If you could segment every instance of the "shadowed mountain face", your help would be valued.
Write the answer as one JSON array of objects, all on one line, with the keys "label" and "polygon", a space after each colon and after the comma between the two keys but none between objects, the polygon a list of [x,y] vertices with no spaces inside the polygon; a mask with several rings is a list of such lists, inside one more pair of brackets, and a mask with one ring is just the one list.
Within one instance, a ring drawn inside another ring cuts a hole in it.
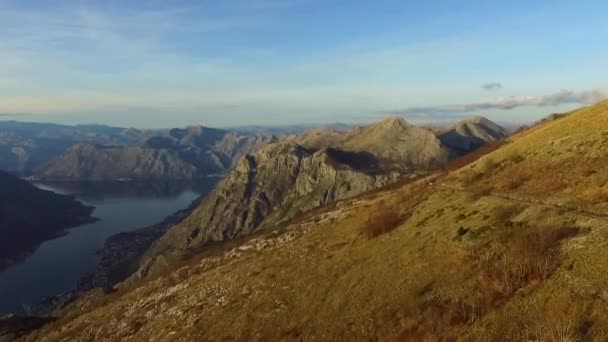
[{"label": "shadowed mountain face", "polygon": [[91,221],[92,207],[87,207],[69,196],[59,195],[49,191],[41,190],[26,182],[6,173],[0,171],[0,270],[10,265],[29,253],[40,243],[59,235],[67,228],[77,226]]},{"label": "shadowed mountain face", "polygon": [[102,181],[125,180],[190,180],[209,175],[223,173],[231,169],[239,158],[258,149],[265,144],[276,141],[275,137],[267,135],[243,135],[233,132],[197,126],[184,129],[171,129],[168,133],[147,138],[142,144],[131,146],[109,146],[89,144],[77,144],[35,173],[35,178],[53,181]]},{"label": "shadowed mountain face", "polygon": [[508,136],[508,132],[502,127],[483,117],[475,117],[458,122],[449,128],[438,131],[438,136],[442,144],[447,148],[451,155],[459,156],[470,152],[482,146],[486,143],[504,139]]}]

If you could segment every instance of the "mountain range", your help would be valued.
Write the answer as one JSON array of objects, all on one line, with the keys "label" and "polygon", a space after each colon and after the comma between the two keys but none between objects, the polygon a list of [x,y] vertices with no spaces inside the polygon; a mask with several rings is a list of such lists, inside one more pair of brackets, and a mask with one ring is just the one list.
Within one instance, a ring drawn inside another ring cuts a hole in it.
[{"label": "mountain range", "polygon": [[[253,161],[243,160],[229,178],[183,222],[170,229],[159,242],[158,248],[189,248],[197,256],[181,261],[157,276],[118,285],[112,293],[92,291],[59,312],[57,320],[22,338],[26,341],[95,340],[157,340],[169,337],[174,340],[382,340],[393,341],[455,340],[485,341],[524,340],[552,341],[605,340],[608,312],[605,304],[606,260],[608,202],[605,131],[608,127],[608,101],[530,128],[467,157],[468,164],[448,172],[435,172],[302,213],[290,221],[272,223],[269,228],[227,243],[217,243],[197,252],[195,246],[207,237],[214,239],[239,235],[235,229],[215,231],[210,227],[223,220],[219,213],[231,213],[243,224],[226,225],[246,232],[255,218],[239,216],[243,211],[234,206],[225,211],[218,205],[254,193],[253,205],[280,211],[283,205],[263,201],[261,194],[267,181],[279,184],[295,175],[265,177],[263,162],[276,166],[306,164],[310,151],[302,146],[288,144],[275,154],[262,149]],[[226,192],[229,184],[256,178],[254,190],[245,186],[237,192]],[[298,199],[292,196],[296,182],[287,184],[285,200]],[[314,151],[327,159],[327,149]],[[314,180],[309,172],[300,176]],[[339,167],[328,174],[337,176]]]},{"label": "mountain range", "polygon": [[[251,234],[279,226],[309,210],[397,182],[417,177],[446,166],[450,158],[449,149],[442,145],[440,139],[431,131],[413,126],[400,118],[392,117],[366,127],[358,127],[342,132],[331,129],[316,129],[283,139],[278,143],[269,144],[258,151],[242,157],[234,170],[182,222],[172,227],[157,241],[149,241],[149,248],[138,256],[139,269],[131,278],[138,279],[163,270],[168,265],[196,253],[213,242],[238,239]],[[462,139],[487,139],[487,142],[506,137],[501,129],[494,130],[492,125],[478,125],[479,119],[474,117],[468,124],[475,129],[462,132]],[[125,270],[101,269],[100,274],[124,274]],[[116,265],[133,264],[122,260],[112,263]],[[141,236],[151,236],[144,229]],[[114,246],[107,246],[110,251],[115,250]],[[139,242],[135,249],[142,250]]]},{"label": "mountain range", "polygon": [[507,138],[505,130],[483,118],[469,119],[450,127],[435,131],[414,126],[399,117],[391,117],[375,124],[341,131],[330,128],[315,129],[280,139],[269,134],[248,135],[204,127],[192,127],[171,130],[144,137],[137,143],[106,145],[98,143],[78,143],[35,173],[35,178],[66,181],[145,180],[185,180],[215,173],[231,172],[215,189],[196,206],[176,214],[164,223],[110,239],[101,253],[103,261],[93,277],[91,285],[111,289],[115,284],[131,274],[122,287],[151,279],[200,253],[205,253],[214,245],[247,240],[249,236],[269,234],[286,241],[302,234],[297,223],[319,208],[332,208],[332,204],[393,184],[408,183],[446,167],[449,161],[474,150],[487,143]]},{"label": "mountain range", "polygon": [[111,146],[87,143],[73,145],[64,153],[34,172],[34,178],[53,181],[100,181],[133,180],[143,181],[156,180],[190,180],[211,175],[221,174],[230,170],[239,158],[258,149],[262,146],[277,140],[275,136],[262,134],[254,135],[245,135],[235,132],[197,126],[193,126],[182,129],[171,129],[167,133],[153,136],[136,145],[120,146]]},{"label": "mountain range", "polygon": [[43,165],[58,157],[74,144],[83,143],[88,143],[108,145],[127,145],[136,144],[146,137],[162,133],[160,130],[141,130],[130,128],[122,128],[98,125],[78,125],[74,126],[42,123],[31,123],[11,121],[0,121],[0,169],[21,176],[28,176]]},{"label": "mountain range", "polygon": [[[231,170],[242,156],[255,152],[265,145],[279,141],[279,137],[262,133],[246,134],[198,126],[193,126],[182,129],[176,129],[146,138],[139,144],[111,146],[93,143],[75,144],[62,154],[34,172],[33,178],[50,181],[101,181],[124,180],[189,180],[210,175],[224,174]],[[318,149],[324,147],[333,147],[342,151],[372,153],[384,169],[397,168],[403,171],[420,168],[435,168],[445,164],[448,152],[451,156],[461,155],[478,147],[485,142],[507,136],[505,130],[486,119],[476,118],[464,121],[438,134],[413,126],[398,118],[393,118],[376,125],[352,128],[344,132],[329,128],[321,128],[290,136],[285,139],[308,149]],[[383,144],[377,139],[387,131],[394,136],[381,137],[393,144]],[[392,130],[386,130],[386,125],[393,125]]]}]

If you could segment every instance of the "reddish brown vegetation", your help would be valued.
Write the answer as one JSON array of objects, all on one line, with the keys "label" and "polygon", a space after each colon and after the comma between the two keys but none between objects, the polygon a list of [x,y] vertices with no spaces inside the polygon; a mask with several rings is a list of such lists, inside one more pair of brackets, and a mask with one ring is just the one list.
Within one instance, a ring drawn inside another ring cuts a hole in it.
[{"label": "reddish brown vegetation", "polygon": [[509,219],[521,210],[521,209],[516,206],[512,205],[500,205],[493,208],[491,213],[497,223],[501,224],[505,224]]},{"label": "reddish brown vegetation", "polygon": [[483,280],[480,284],[486,284],[503,297],[508,297],[531,281],[542,281],[548,278],[558,267],[561,261],[559,251],[560,241],[578,234],[578,229],[571,227],[535,227],[533,228],[519,228],[508,241],[505,251],[499,252],[493,249],[479,253],[476,258],[482,268]]},{"label": "reddish brown vegetation", "polygon": [[506,172],[500,178],[495,180],[498,189],[506,191],[511,191],[516,190],[522,186],[529,178],[529,175],[522,169],[518,168],[514,168]]},{"label": "reddish brown vegetation", "polygon": [[[545,281],[559,266],[561,261],[560,250],[560,242],[577,234],[578,229],[570,227],[540,227],[528,228],[520,227],[507,236],[501,249],[484,246],[472,252],[473,260],[480,270],[480,274],[469,297],[442,300],[419,298],[413,299],[408,308],[397,315],[400,331],[397,341],[435,341],[457,339],[457,336],[450,336],[455,332],[453,328],[462,327],[473,323],[505,303],[519,289],[531,283]],[[512,214],[513,210],[504,210]]]},{"label": "reddish brown vegetation", "polygon": [[600,187],[593,187],[589,189],[588,189],[581,194],[581,199],[587,203],[590,204],[596,204],[608,202],[608,191],[607,191]]},{"label": "reddish brown vegetation", "polygon": [[367,237],[371,239],[380,235],[385,234],[397,228],[403,221],[402,217],[392,208],[381,207],[374,212],[370,214],[370,215],[361,228],[361,232]]}]

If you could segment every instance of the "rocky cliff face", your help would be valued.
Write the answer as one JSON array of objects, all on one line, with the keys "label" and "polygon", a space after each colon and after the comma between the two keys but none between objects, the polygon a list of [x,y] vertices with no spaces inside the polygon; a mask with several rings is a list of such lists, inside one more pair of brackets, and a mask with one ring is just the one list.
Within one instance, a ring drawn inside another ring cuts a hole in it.
[{"label": "rocky cliff face", "polygon": [[187,219],[172,228],[151,248],[143,259],[142,267],[136,276],[142,277],[167,263],[203,246],[208,242],[239,238],[261,229],[277,226],[300,213],[340,199],[347,198],[394,182],[400,175],[396,172],[383,173],[368,166],[364,168],[358,166],[366,164],[357,159],[366,158],[357,153],[345,152],[329,148],[318,150],[311,150],[290,142],[271,145],[254,154],[242,158],[233,173],[218,186]]},{"label": "rocky cliff face", "polygon": [[0,171],[0,270],[17,262],[33,250],[40,243],[61,234],[64,229],[76,226],[91,221],[92,207],[87,207],[69,196],[59,195],[49,191],[41,190],[24,181]]}]

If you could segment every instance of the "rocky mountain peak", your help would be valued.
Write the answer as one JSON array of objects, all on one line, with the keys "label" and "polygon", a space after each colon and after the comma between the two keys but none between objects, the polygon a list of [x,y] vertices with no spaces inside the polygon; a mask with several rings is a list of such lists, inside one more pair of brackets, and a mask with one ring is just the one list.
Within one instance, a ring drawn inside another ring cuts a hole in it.
[{"label": "rocky mountain peak", "polygon": [[373,127],[381,129],[387,129],[404,128],[408,128],[412,127],[412,125],[406,121],[403,117],[394,115],[395,116],[390,116],[386,118],[372,126]]},{"label": "rocky mountain peak", "polygon": [[450,150],[450,152],[461,155],[471,151],[489,142],[503,139],[507,137],[508,133],[504,128],[482,116],[475,116],[460,121],[444,130],[438,133],[439,138],[444,146]]}]

